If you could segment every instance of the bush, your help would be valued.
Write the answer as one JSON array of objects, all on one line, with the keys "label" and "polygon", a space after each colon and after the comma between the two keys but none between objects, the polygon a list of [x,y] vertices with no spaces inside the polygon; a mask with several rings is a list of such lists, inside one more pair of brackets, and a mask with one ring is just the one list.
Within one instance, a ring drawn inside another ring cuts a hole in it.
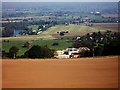
[{"label": "bush", "polygon": [[2,58],[8,58],[8,54],[10,54],[4,50],[2,50]]},{"label": "bush", "polygon": [[29,42],[25,42],[23,46],[21,47],[25,48],[29,48],[30,47],[30,43]]},{"label": "bush", "polygon": [[56,43],[53,43],[52,46],[58,46],[60,44]]},{"label": "bush", "polygon": [[60,36],[64,36],[65,35],[64,32],[60,32]]}]

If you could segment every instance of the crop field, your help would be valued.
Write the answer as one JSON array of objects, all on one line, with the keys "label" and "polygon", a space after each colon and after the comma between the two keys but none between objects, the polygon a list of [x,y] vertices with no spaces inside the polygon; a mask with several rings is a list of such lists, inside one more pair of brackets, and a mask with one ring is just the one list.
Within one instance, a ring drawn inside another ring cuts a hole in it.
[{"label": "crop field", "polygon": [[118,86],[118,56],[109,56],[105,57],[101,57],[87,58],[69,59],[26,59],[3,59],[2,62],[2,73],[3,77],[2,78],[3,81],[2,86],[4,88],[117,88]]},{"label": "crop field", "polygon": [[120,16],[117,14],[102,14],[101,16],[105,17],[109,17],[118,18]]},{"label": "crop field", "polygon": [[120,31],[120,30],[117,29],[119,29],[118,26],[119,26],[118,23],[94,23],[94,26],[97,27],[101,27],[108,30],[117,31],[117,32]]}]

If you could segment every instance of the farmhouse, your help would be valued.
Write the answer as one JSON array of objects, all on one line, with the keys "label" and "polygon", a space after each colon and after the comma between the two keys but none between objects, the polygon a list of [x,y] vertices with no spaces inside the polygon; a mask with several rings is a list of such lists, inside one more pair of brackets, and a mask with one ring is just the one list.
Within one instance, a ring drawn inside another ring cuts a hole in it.
[{"label": "farmhouse", "polygon": [[69,58],[69,55],[65,54],[64,55],[64,50],[60,50],[56,51],[57,55],[54,57],[59,58]]},{"label": "farmhouse", "polygon": [[81,57],[83,53],[91,51],[90,50],[90,49],[86,47],[79,47],[81,48],[76,49],[78,48],[68,48],[65,50],[60,50],[56,51],[56,56],[54,57],[59,58],[77,58]]}]

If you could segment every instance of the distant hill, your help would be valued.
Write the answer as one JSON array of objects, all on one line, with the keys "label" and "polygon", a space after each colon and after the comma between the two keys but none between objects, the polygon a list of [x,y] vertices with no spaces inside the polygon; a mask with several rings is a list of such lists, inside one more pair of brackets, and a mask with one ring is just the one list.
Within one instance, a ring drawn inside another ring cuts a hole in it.
[{"label": "distant hill", "polygon": [[[8,17],[25,16],[33,15],[33,16],[35,15],[40,16],[45,15],[49,16],[50,15],[56,15],[56,13],[60,15],[63,13],[66,14],[78,14],[80,16],[82,14],[90,14],[90,12],[96,12],[98,11],[102,13],[103,14],[114,14],[118,13],[118,2],[86,2],[88,3],[84,2],[3,2],[2,5],[3,12],[2,13],[4,18]],[[33,13],[30,13],[31,12]]]},{"label": "distant hill", "polygon": [[36,10],[37,9],[41,9],[39,10],[43,9],[43,11],[46,10],[56,10],[54,11],[60,10],[64,11],[69,10],[70,10],[70,11],[74,9],[75,10],[77,10],[87,12],[92,10],[93,11],[99,10],[99,11],[104,13],[105,12],[107,13],[112,12],[116,12],[118,7],[118,2],[86,2],[88,3],[84,2],[4,2],[2,3],[3,9],[18,9],[16,10],[23,9],[31,9],[31,8]]}]

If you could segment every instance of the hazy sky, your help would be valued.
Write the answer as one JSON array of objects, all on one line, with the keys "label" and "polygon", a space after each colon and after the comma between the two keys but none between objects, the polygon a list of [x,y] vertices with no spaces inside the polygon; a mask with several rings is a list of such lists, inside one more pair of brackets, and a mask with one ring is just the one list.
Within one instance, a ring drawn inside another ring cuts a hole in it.
[{"label": "hazy sky", "polygon": [[[120,0],[2,0],[3,3],[4,2],[116,2],[120,1]],[[0,1],[1,1],[1,0],[0,0]]]}]

